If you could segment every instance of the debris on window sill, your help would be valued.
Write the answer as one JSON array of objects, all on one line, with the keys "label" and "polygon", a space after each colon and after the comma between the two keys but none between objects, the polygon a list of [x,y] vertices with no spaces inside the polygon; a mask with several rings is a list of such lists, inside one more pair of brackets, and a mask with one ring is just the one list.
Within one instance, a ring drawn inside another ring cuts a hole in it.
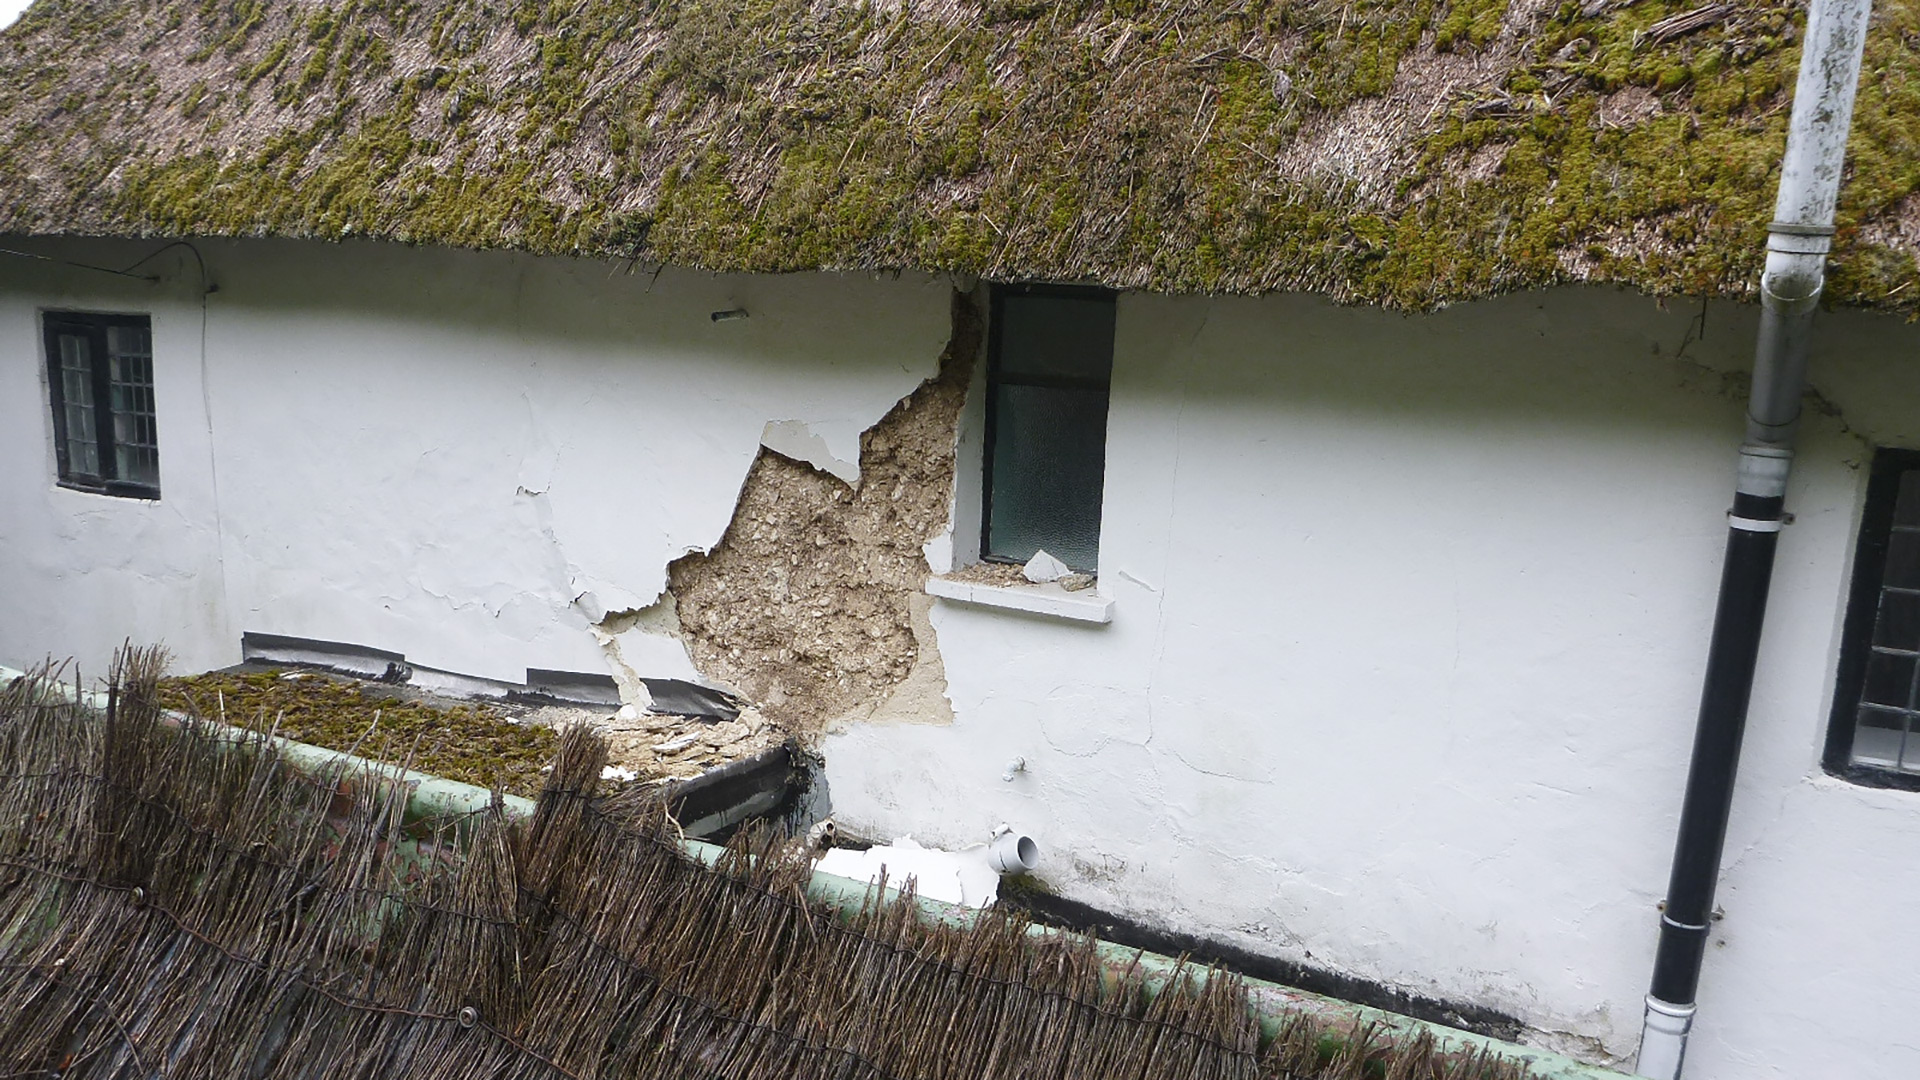
[{"label": "debris on window sill", "polygon": [[1022,575],[1030,582],[1038,584],[1054,581],[1066,577],[1073,572],[1066,564],[1042,549],[1036,552],[1022,568]]}]

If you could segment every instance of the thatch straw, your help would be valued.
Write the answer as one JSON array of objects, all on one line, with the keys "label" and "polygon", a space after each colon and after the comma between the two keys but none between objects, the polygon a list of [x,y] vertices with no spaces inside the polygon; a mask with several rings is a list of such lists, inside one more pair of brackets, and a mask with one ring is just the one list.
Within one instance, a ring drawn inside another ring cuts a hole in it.
[{"label": "thatch straw", "polygon": [[663,807],[636,794],[595,798],[603,746],[582,728],[567,737],[533,819],[511,825],[498,808],[453,820],[404,825],[405,790],[363,775],[308,776],[289,769],[262,738],[162,714],[154,692],[162,657],[134,650],[117,665],[105,715],[90,713],[55,691],[54,669],[14,681],[0,696],[0,1073],[78,1077],[525,1078],[1050,1078],[1244,1080],[1266,1077],[1513,1078],[1522,1070],[1498,1060],[1439,1056],[1429,1041],[1396,1046],[1368,1031],[1330,1033],[1301,1017],[1263,1049],[1240,982],[1221,972],[1195,972],[1150,995],[1138,973],[1107,970],[1088,938],[1034,936],[1018,918],[990,913],[965,929],[921,922],[912,903],[871,901],[848,919],[805,900],[808,861],[764,836],[737,841],[715,868],[686,857]]},{"label": "thatch straw", "polygon": [[[763,272],[821,269],[964,271],[992,279],[1057,279],[1173,292],[1305,291],[1411,309],[1568,281],[1617,282],[1662,292],[1752,296],[1782,148],[1803,5],[1777,0],[1591,0],[1570,4],[1492,0],[1144,0],[1056,3],[1027,0],[575,0],[505,5],[477,0],[100,1],[36,4],[0,41],[0,232],[80,235],[365,238]],[[1912,117],[1920,106],[1920,0],[1881,0],[1865,48],[1873,86],[1857,102],[1829,299],[1913,310],[1920,226]]]}]

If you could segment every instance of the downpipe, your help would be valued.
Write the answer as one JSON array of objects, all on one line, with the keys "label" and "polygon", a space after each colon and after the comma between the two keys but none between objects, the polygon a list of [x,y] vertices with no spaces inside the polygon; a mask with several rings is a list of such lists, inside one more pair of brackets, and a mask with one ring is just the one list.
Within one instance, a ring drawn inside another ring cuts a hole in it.
[{"label": "downpipe", "polygon": [[1812,319],[1820,298],[1871,0],[1812,0],[1761,288],[1762,310],[1745,436],[1741,447],[1722,574],[1693,746],[1637,1061],[1637,1075],[1658,1080],[1679,1080],[1696,1011],[1700,972],[1713,921],[1715,895],[1779,533],[1789,519],[1783,503],[1800,416]]}]

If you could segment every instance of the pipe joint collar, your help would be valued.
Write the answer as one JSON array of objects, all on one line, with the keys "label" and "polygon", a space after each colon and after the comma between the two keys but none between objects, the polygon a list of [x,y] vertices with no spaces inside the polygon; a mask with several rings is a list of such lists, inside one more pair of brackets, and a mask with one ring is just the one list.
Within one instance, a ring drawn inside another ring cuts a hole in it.
[{"label": "pipe joint collar", "polygon": [[1833,236],[1837,230],[1831,222],[1821,224],[1802,223],[1777,219],[1769,223],[1770,234],[1779,234],[1785,236],[1816,238]]},{"label": "pipe joint collar", "polygon": [[1662,1023],[1663,1028],[1685,1034],[1690,1027],[1693,1018],[1697,1011],[1697,1004],[1682,1004],[1671,1003],[1649,994],[1645,999],[1648,1018],[1658,1018]]},{"label": "pipe joint collar", "polygon": [[1778,498],[1784,496],[1793,458],[1793,451],[1788,447],[1750,444],[1742,445],[1739,456],[1736,485],[1737,492],[1763,498]]},{"label": "pipe joint collar", "polygon": [[1782,314],[1793,316],[1809,314],[1816,308],[1824,287],[1824,272],[1822,267],[1816,266],[1810,270],[1770,270],[1762,276],[1760,284],[1763,305]]},{"label": "pipe joint collar", "polygon": [[1834,228],[1830,225],[1816,225],[1774,221],[1769,226],[1769,233],[1766,245],[1767,251],[1795,255],[1824,256],[1830,252]]}]

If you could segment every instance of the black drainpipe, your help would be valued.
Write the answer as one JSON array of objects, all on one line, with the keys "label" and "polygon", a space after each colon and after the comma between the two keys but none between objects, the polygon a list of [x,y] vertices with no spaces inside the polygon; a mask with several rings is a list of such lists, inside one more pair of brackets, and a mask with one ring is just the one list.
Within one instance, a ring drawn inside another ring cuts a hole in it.
[{"label": "black drainpipe", "polygon": [[1701,969],[1713,918],[1715,895],[1779,532],[1786,520],[1784,498],[1800,411],[1811,322],[1820,297],[1871,0],[1812,0],[1761,288],[1762,310],[1751,393],[1701,702],[1637,1063],[1641,1077],[1678,1080],[1694,1015]]}]

